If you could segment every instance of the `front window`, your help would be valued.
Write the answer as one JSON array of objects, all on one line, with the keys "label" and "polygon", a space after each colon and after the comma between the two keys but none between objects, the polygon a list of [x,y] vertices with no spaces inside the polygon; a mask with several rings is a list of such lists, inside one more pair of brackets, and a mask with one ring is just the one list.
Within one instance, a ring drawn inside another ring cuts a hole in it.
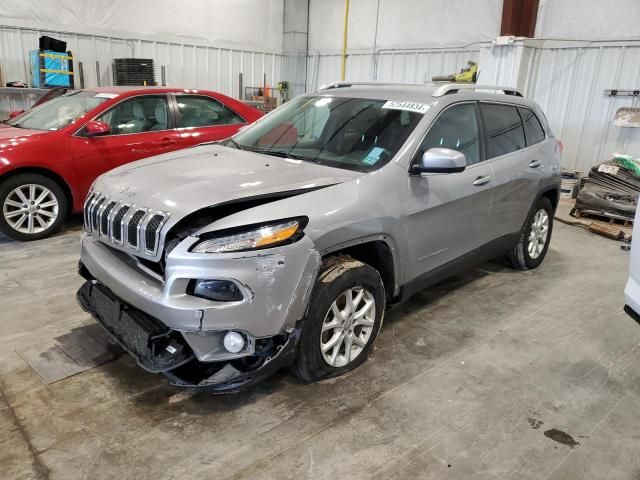
[{"label": "front window", "polygon": [[[227,145],[238,148],[267,154],[317,163],[329,166],[365,172],[378,169],[394,157],[423,116],[416,108],[417,104],[408,102],[391,102],[383,100],[324,96],[300,97],[291,101],[232,138]],[[424,112],[427,107],[418,105]]]},{"label": "front window", "polygon": [[59,130],[67,126],[91,110],[110,98],[95,92],[83,91],[77,91],[68,93],[48,101],[29,110],[23,114],[8,122],[9,125],[19,128],[38,130]]},{"label": "front window", "polygon": [[153,131],[167,130],[169,128],[168,119],[168,104],[166,95],[155,96],[149,95],[142,95],[121,102],[96,119],[107,123],[110,127],[110,135],[117,135],[139,133]]}]

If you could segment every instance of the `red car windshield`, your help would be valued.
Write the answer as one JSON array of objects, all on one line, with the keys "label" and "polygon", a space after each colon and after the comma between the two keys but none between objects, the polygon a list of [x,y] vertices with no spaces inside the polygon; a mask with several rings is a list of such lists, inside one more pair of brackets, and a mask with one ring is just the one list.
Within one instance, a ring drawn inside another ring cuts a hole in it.
[{"label": "red car windshield", "polygon": [[57,130],[62,129],[105,101],[110,99],[111,96],[88,91],[71,92],[48,101],[29,110],[8,122],[12,127],[39,130]]}]

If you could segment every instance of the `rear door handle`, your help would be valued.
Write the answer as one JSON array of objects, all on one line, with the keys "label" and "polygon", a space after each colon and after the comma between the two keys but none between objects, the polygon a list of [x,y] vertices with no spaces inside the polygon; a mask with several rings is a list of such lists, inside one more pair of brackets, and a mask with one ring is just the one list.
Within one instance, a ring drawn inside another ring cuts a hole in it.
[{"label": "rear door handle", "polygon": [[539,160],[533,160],[529,163],[529,167],[532,168],[537,168],[542,165],[542,162]]},{"label": "rear door handle", "polygon": [[491,176],[480,176],[476,178],[476,179],[473,183],[474,186],[479,186],[484,185],[490,182],[491,180]]}]

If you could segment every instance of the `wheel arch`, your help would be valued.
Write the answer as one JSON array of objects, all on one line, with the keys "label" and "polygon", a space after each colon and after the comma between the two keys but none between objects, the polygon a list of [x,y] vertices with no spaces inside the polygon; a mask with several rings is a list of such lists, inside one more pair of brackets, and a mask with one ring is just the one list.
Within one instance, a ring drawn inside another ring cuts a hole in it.
[{"label": "wheel arch", "polygon": [[74,197],[73,192],[68,182],[59,174],[49,169],[41,167],[25,166],[27,167],[19,167],[11,170],[5,173],[0,176],[0,182],[20,174],[40,174],[56,182],[62,188],[68,203],[69,212],[73,210],[74,202]]},{"label": "wheel arch", "polygon": [[387,301],[390,302],[397,296],[399,275],[396,251],[395,247],[390,237],[386,235],[370,237],[355,240],[335,246],[322,252],[322,259],[338,255],[347,255],[353,258],[369,265],[376,269],[380,274],[385,290]]},{"label": "wheel arch", "polygon": [[558,188],[553,187],[542,191],[540,194],[538,198],[540,198],[545,197],[549,199],[552,205],[554,212],[555,212],[559,202],[559,192]]}]

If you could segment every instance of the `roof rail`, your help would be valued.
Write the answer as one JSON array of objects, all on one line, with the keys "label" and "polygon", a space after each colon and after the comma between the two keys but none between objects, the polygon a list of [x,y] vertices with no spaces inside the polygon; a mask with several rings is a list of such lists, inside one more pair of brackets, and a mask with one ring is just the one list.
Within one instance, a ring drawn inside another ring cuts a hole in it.
[{"label": "roof rail", "polygon": [[513,87],[482,85],[478,85],[470,83],[450,83],[439,86],[432,95],[434,97],[440,97],[449,94],[457,93],[463,90],[477,91],[478,90],[491,90],[495,92],[501,92],[506,95],[509,95],[523,97],[522,93]]},{"label": "roof rail", "polygon": [[346,88],[356,86],[415,86],[424,87],[424,84],[408,84],[388,82],[358,82],[340,81],[336,81],[328,84],[323,85],[316,90],[320,91],[338,88]]}]

